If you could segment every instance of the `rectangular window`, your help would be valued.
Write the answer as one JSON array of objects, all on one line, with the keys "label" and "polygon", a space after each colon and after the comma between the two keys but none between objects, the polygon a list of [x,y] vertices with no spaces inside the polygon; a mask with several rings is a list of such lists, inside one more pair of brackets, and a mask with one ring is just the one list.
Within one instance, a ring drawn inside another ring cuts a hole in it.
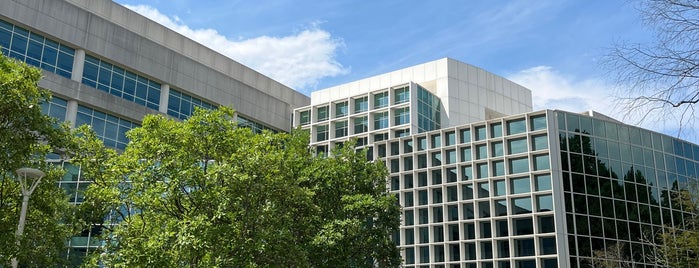
[{"label": "rectangular window", "polygon": [[362,97],[354,99],[354,113],[364,112],[368,110],[368,98],[366,97]]},{"label": "rectangular window", "polygon": [[508,145],[508,153],[510,154],[514,154],[527,152],[528,148],[527,147],[527,142],[526,138],[521,138],[517,139],[512,139],[507,141]]},{"label": "rectangular window", "polygon": [[388,128],[388,112],[381,112],[379,113],[375,113],[373,114],[374,126],[374,130]]},{"label": "rectangular window", "polygon": [[388,92],[381,92],[373,95],[374,101],[373,109],[374,108],[375,109],[384,107],[388,106]]},{"label": "rectangular window", "polygon": [[340,121],[335,123],[335,138],[337,138],[347,136],[348,129],[347,126],[347,121]]},{"label": "rectangular window", "polygon": [[[160,94],[160,84],[152,80],[146,78],[90,55],[86,55],[83,74],[82,83],[96,88],[123,99],[134,102],[155,110],[159,110]],[[191,115],[192,107],[188,116]],[[174,116],[179,116],[176,114],[170,114]],[[96,80],[91,80],[91,78],[96,78]]]},{"label": "rectangular window", "polygon": [[519,158],[517,159],[510,159],[509,162],[509,173],[512,174],[527,172],[529,171],[529,163],[528,158]]},{"label": "rectangular window", "polygon": [[502,135],[502,124],[500,123],[493,123],[495,124],[491,124],[491,138],[495,138],[503,136]]},{"label": "rectangular window", "polygon": [[409,123],[410,119],[409,107],[404,107],[406,108],[399,108],[394,110],[394,124],[396,125],[400,125]]},{"label": "rectangular window", "polygon": [[437,148],[441,147],[441,136],[438,134],[436,134],[431,136],[431,148]]},{"label": "rectangular window", "polygon": [[475,130],[476,137],[475,138],[476,141],[481,140],[483,140],[487,138],[486,133],[486,127],[484,126],[478,126],[480,127],[476,127]]},{"label": "rectangular window", "polygon": [[533,116],[530,118],[531,122],[531,127],[532,131],[546,129],[547,124],[545,115],[540,115],[538,116]]},{"label": "rectangular window", "polygon": [[464,130],[460,130],[461,143],[467,143],[471,141],[471,134],[470,129],[462,129]]},{"label": "rectangular window", "polygon": [[511,120],[506,122],[507,128],[507,134],[510,135],[518,134],[526,132],[526,124],[525,119],[514,119],[516,120]]},{"label": "rectangular window", "polygon": [[397,104],[407,102],[409,101],[409,96],[410,98],[409,91],[409,87],[406,86],[406,87],[399,88],[394,90],[394,104]]},{"label": "rectangular window", "polygon": [[550,164],[548,155],[537,155],[535,156],[534,157],[534,170],[545,170],[550,169]]},{"label": "rectangular window", "polygon": [[310,119],[310,111],[308,110],[304,111],[301,111],[299,114],[299,119],[300,125],[306,125],[310,124],[311,120]]},{"label": "rectangular window", "polygon": [[539,135],[537,136],[532,136],[532,148],[534,151],[539,150],[543,150],[548,149],[548,140],[547,135]]},{"label": "rectangular window", "polygon": [[511,181],[511,188],[512,194],[514,194],[527,193],[531,191],[530,185],[530,181],[529,177],[522,177],[518,178],[514,178],[510,179]]},{"label": "rectangular window", "polygon": [[104,142],[105,146],[123,150],[125,148],[129,141],[125,134],[127,131],[139,126],[133,122],[86,107],[79,105],[76,120],[76,127],[85,124],[90,125],[97,136],[100,139]]},{"label": "rectangular window", "polygon": [[348,114],[348,106],[347,102],[341,102],[335,104],[335,118],[345,116]]},{"label": "rectangular window", "polygon": [[488,157],[487,150],[487,145],[483,144],[484,145],[477,145],[476,148],[476,159],[484,159]]},{"label": "rectangular window", "polygon": [[317,121],[319,122],[324,121],[328,119],[328,106],[321,106],[323,107],[318,107],[316,108],[317,116]]},{"label": "rectangular window", "polygon": [[316,141],[324,141],[328,139],[328,126],[326,125],[322,125],[320,126],[316,126]]},{"label": "rectangular window", "polygon": [[493,142],[495,143],[491,143],[492,149],[492,156],[495,157],[503,156],[503,151],[504,151],[502,142]]},{"label": "rectangular window", "polygon": [[465,148],[461,148],[461,162],[470,161],[472,160],[471,152],[471,148],[469,147],[463,147]]},{"label": "rectangular window", "polygon": [[368,130],[368,126],[367,117],[365,116],[362,117],[354,118],[354,134],[363,133],[367,131]]}]

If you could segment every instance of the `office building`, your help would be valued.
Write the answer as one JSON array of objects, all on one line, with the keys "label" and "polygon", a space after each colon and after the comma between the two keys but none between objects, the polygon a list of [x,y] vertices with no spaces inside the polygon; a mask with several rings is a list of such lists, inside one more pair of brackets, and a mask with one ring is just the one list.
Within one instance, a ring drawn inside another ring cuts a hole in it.
[{"label": "office building", "polygon": [[[319,153],[328,153],[331,148],[357,137],[359,147],[367,148],[369,159],[385,161],[389,170],[388,187],[398,198],[403,209],[401,230],[392,237],[401,252],[405,267],[546,267],[591,267],[595,260],[606,259],[621,267],[642,267],[653,263],[644,257],[654,255],[656,249],[650,240],[669,226],[682,228],[688,215],[674,198],[699,182],[699,146],[665,135],[625,124],[595,112],[577,113],[549,110],[531,112],[531,97],[528,91],[520,86],[474,67],[446,59],[316,92],[311,97],[311,105],[295,110],[295,124],[312,132],[311,143]],[[443,89],[451,87],[457,76],[467,78],[460,85],[468,85],[452,91]],[[441,91],[434,79],[449,82]]]},{"label": "office building", "polygon": [[[43,69],[40,87],[48,89],[54,94],[52,101],[43,105],[44,112],[54,117],[70,122],[72,126],[89,124],[107,146],[122,150],[128,142],[125,132],[139,125],[146,114],[162,114],[172,118],[183,119],[191,115],[195,107],[212,108],[220,105],[233,106],[239,125],[249,127],[256,131],[267,129],[275,131],[290,131],[292,109],[310,104],[308,97],[212,50],[109,0],[1,0],[0,5],[0,50],[6,55]],[[96,237],[100,229],[93,228],[70,240],[67,256],[77,264],[84,255],[102,243]],[[81,190],[85,190],[89,182],[82,178],[78,167],[63,162],[68,173],[58,184],[70,195],[70,200],[76,204],[82,201]]]},{"label": "office building", "polygon": [[[123,133],[139,125],[145,114],[161,114],[180,119],[188,118],[195,106],[210,108],[220,105],[232,105],[242,126],[285,132],[297,126],[311,131],[310,145],[322,155],[352,138],[369,151],[369,159],[385,161],[390,173],[386,183],[403,207],[402,226],[393,236],[407,267],[589,267],[597,250],[615,250],[624,264],[643,265],[656,249],[647,241],[670,226],[682,227],[688,215],[674,198],[696,183],[699,166],[699,146],[675,138],[625,124],[593,112],[581,113],[547,110],[533,112],[530,90],[476,67],[450,59],[442,59],[315,92],[309,98],[109,0],[1,0],[0,5],[0,48],[4,54],[41,68],[44,76],[39,85],[52,91],[55,99],[43,106],[45,113],[75,125],[90,124],[107,146],[122,150],[128,141]],[[95,238],[101,231],[95,227],[71,239],[66,257],[75,263],[103,242]],[[82,202],[81,190],[87,187],[78,167],[63,162],[68,173],[59,183],[75,203]]]}]

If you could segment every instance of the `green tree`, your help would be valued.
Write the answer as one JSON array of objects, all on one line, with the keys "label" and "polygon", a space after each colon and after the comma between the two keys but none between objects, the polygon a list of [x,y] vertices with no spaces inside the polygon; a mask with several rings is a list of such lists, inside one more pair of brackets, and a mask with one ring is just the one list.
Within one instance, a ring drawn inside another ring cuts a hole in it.
[{"label": "green tree", "polygon": [[389,236],[399,227],[400,208],[395,199],[385,188],[387,171],[382,163],[367,162],[363,152],[355,152],[352,145],[333,151],[333,157],[315,157],[308,149],[309,136],[306,132],[253,134],[249,129],[235,126],[232,109],[223,107],[215,111],[198,110],[187,120],[180,122],[157,115],[144,117],[143,126],[129,132],[130,143],[122,154],[118,155],[94,142],[85,142],[82,147],[93,153],[76,156],[84,171],[95,182],[88,188],[84,206],[100,209],[111,216],[103,223],[105,244],[101,251],[91,255],[90,265],[104,265],[112,267],[288,267],[397,266],[400,262],[399,254]]},{"label": "green tree", "polygon": [[[16,258],[22,266],[42,267],[54,265],[64,259],[65,243],[72,232],[70,209],[65,193],[54,184],[63,174],[61,169],[45,162],[47,154],[59,148],[68,148],[72,138],[69,129],[64,125],[58,125],[56,120],[42,113],[41,104],[50,100],[50,92],[37,86],[41,75],[40,70],[4,56],[0,54],[0,266],[9,267],[11,259]],[[22,167],[38,168],[47,174],[30,197],[25,230],[21,236],[16,236],[22,200],[22,195],[15,171]]]}]

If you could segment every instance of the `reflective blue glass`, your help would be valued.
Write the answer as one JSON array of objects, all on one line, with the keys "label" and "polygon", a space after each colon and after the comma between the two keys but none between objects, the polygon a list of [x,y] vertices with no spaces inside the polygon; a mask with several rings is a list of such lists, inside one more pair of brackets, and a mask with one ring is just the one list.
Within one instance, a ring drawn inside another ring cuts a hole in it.
[{"label": "reflective blue glass", "polygon": [[193,114],[195,107],[199,107],[208,110],[215,109],[214,105],[203,100],[189,95],[185,93],[172,89],[171,88],[169,92],[168,109],[167,113],[170,115],[183,120],[187,118]]},{"label": "reflective blue glass", "polygon": [[[85,57],[82,83],[86,85],[91,86],[123,99],[134,102],[158,111],[160,99],[160,89],[161,85],[158,83],[92,56],[86,55]],[[61,60],[59,55],[59,62]]]},{"label": "reflective blue glass", "polygon": [[76,126],[86,124],[91,126],[93,130],[106,146],[122,150],[124,150],[129,141],[126,137],[125,132],[136,127],[139,127],[139,125],[130,121],[116,117],[94,109],[79,105],[76,120]]},{"label": "reflective blue glass", "polygon": [[70,78],[72,70],[74,55],[74,50],[66,46],[47,39],[40,35],[5,21],[0,20],[0,46],[3,54],[56,74]]}]

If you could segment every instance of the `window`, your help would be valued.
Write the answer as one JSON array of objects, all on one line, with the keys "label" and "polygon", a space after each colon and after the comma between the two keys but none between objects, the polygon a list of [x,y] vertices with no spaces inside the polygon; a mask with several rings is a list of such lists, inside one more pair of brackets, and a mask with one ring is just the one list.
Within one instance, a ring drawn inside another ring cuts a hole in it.
[{"label": "window", "polygon": [[445,133],[446,146],[456,145],[456,136],[455,132],[449,132]]},{"label": "window", "polygon": [[507,141],[508,145],[508,153],[511,154],[515,154],[527,152],[528,148],[527,147],[527,142],[526,138],[521,138],[517,139],[512,139]]},{"label": "window", "polygon": [[345,116],[348,114],[348,106],[347,102],[341,102],[335,104],[335,118]]},{"label": "window", "polygon": [[362,97],[354,99],[354,113],[364,112],[368,110],[368,101],[367,97]]},{"label": "window", "polygon": [[418,147],[418,151],[426,150],[427,148],[427,142],[426,137],[418,137],[417,140]]},{"label": "window", "polygon": [[380,92],[382,93],[377,93],[373,95],[374,101],[373,109],[374,107],[374,109],[388,106],[388,92]]},{"label": "window", "polygon": [[494,181],[494,195],[497,196],[502,196],[506,195],[506,185],[505,180],[498,180]]},{"label": "window", "polygon": [[67,107],[67,100],[66,100],[53,96],[50,101],[41,103],[42,109],[42,113],[50,116],[57,119],[59,122],[63,122],[65,118]]},{"label": "window", "polygon": [[409,107],[404,107],[406,108],[399,108],[394,110],[394,124],[396,125],[400,125],[409,123],[410,119]]},{"label": "window", "polygon": [[502,135],[502,124],[498,123],[494,124],[491,124],[491,138],[495,138],[503,136]]},{"label": "window", "polygon": [[486,139],[486,128],[485,126],[475,127],[476,133],[475,131],[476,137],[476,141]]},{"label": "window", "polygon": [[509,174],[515,174],[519,173],[528,172],[529,170],[529,162],[527,158],[520,158],[516,159],[510,159],[509,162]]},{"label": "window", "polygon": [[493,142],[495,143],[491,143],[492,149],[492,156],[495,157],[503,156],[503,146],[502,142]]},{"label": "window", "polygon": [[472,160],[471,153],[471,148],[469,147],[463,147],[465,148],[461,148],[461,161],[463,162],[467,161],[471,161]]},{"label": "window", "polygon": [[335,123],[335,137],[337,138],[347,136],[348,129],[347,126],[347,121],[340,121]]},{"label": "window", "polygon": [[437,148],[441,147],[441,136],[438,134],[436,134],[431,136],[431,148]]},{"label": "window", "polygon": [[531,213],[532,211],[531,197],[525,197],[523,198],[513,198],[512,201],[512,213],[514,214],[518,214]]},{"label": "window", "polygon": [[545,129],[547,125],[546,120],[546,116],[544,115],[540,115],[538,116],[533,116],[530,118],[531,122],[531,127],[532,131],[541,130],[541,129]]},{"label": "window", "polygon": [[126,132],[138,126],[137,124],[87,107],[79,105],[75,124],[78,126],[85,124],[90,125],[97,136],[100,139],[104,142],[105,146],[124,150],[129,140],[126,136]]},{"label": "window", "polygon": [[365,116],[362,117],[354,118],[354,132],[355,134],[362,133],[366,132],[368,130],[368,126],[367,117]]},{"label": "window", "polygon": [[506,122],[507,128],[507,134],[510,135],[518,134],[526,132],[526,126],[525,119],[518,119],[514,120],[511,120]]},{"label": "window", "polygon": [[488,167],[487,163],[482,163],[484,164],[478,164],[477,167],[477,178],[481,179],[483,178],[487,178],[488,176]]},{"label": "window", "polygon": [[379,113],[375,113],[373,114],[374,122],[374,130],[388,128],[388,112],[381,112]]},{"label": "window", "polygon": [[403,141],[403,149],[404,153],[409,153],[413,151],[413,141],[412,139],[408,139]]},{"label": "window", "polygon": [[394,104],[397,104],[407,102],[409,101],[409,97],[410,97],[409,93],[409,89],[406,85],[406,87],[399,88],[394,90],[394,94],[395,101],[394,99]]},{"label": "window", "polygon": [[537,155],[535,156],[534,157],[534,170],[546,170],[550,168],[549,158],[548,155]]},{"label": "window", "polygon": [[473,179],[473,174],[472,167],[470,166],[463,166],[462,169],[462,180],[468,180]]},{"label": "window", "polygon": [[318,122],[327,120],[328,118],[328,106],[321,106],[323,107],[319,107],[316,109],[317,113],[317,120]]},{"label": "window", "polygon": [[471,134],[470,129],[462,129],[464,130],[460,130],[461,143],[467,143],[471,141]]},{"label": "window", "polygon": [[442,159],[441,152],[434,152],[430,155],[432,155],[432,162],[431,162],[433,167],[436,166],[438,166],[442,164]]},{"label": "window", "polygon": [[[192,115],[196,107],[211,110],[215,108],[214,105],[202,100],[171,88],[169,94],[168,105],[168,109],[167,113],[171,115],[180,119],[185,119]],[[128,78],[125,80],[128,81]]]},{"label": "window", "polygon": [[533,136],[532,139],[532,148],[534,151],[548,149],[548,140],[546,135],[540,135],[536,136]]},{"label": "window", "polygon": [[23,28],[4,21],[0,19],[0,49],[4,55],[14,58],[45,70],[67,78],[71,78],[72,68],[75,53],[73,49],[64,45],[45,38],[37,33],[29,31]]},{"label": "window", "polygon": [[536,190],[538,191],[542,191],[551,190],[551,180],[550,175],[539,175],[535,177],[536,183]]},{"label": "window", "polygon": [[328,139],[328,126],[326,125],[322,125],[320,126],[316,126],[316,141],[324,141]]},{"label": "window", "polygon": [[553,211],[553,203],[552,196],[550,195],[541,195],[536,197],[537,203],[537,212]]},{"label": "window", "polygon": [[505,174],[505,168],[504,161],[495,161],[492,163],[493,167],[493,176],[504,176]]},{"label": "window", "polygon": [[515,194],[526,193],[530,192],[530,182],[529,177],[522,177],[518,178],[512,178],[511,181],[511,188],[512,194]]},{"label": "window", "polygon": [[447,150],[446,153],[446,163],[448,164],[452,164],[457,162],[456,159],[456,150]]},{"label": "window", "polygon": [[484,159],[488,157],[487,150],[487,145],[483,144],[484,145],[477,145],[476,148],[476,159]]},{"label": "window", "polygon": [[299,119],[300,125],[306,125],[310,124],[310,111],[308,110],[304,111],[301,111],[299,114]]}]

